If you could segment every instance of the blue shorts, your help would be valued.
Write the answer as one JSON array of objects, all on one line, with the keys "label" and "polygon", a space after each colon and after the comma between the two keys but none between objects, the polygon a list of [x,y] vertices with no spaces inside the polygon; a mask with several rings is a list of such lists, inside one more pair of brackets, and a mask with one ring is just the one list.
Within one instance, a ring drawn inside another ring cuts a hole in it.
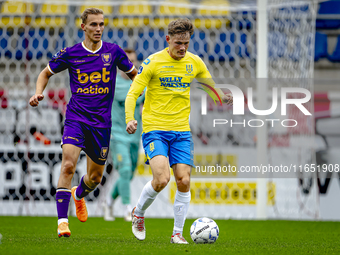
[{"label": "blue shorts", "polygon": [[96,163],[100,165],[104,165],[106,161],[108,154],[109,149],[111,128],[96,128],[88,125],[82,122],[71,120],[65,120],[64,129],[62,140],[62,144],[71,144],[76,146],[82,148],[85,153]]},{"label": "blue shorts", "polygon": [[186,164],[194,167],[193,157],[194,153],[194,147],[190,131],[181,132],[175,131],[151,131],[147,133],[143,133],[142,137],[143,145],[145,151],[146,159],[146,164],[149,164],[149,160],[158,155],[162,155],[169,158],[170,167],[175,164],[180,163]]}]

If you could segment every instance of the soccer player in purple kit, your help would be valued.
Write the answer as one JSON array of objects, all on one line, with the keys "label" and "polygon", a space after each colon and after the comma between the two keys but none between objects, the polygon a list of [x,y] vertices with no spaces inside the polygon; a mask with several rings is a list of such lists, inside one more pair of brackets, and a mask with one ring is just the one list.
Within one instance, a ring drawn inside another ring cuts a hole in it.
[{"label": "soccer player in purple kit", "polygon": [[[47,66],[38,76],[35,95],[30,98],[29,104],[35,108],[44,97],[43,92],[51,76],[68,68],[70,79],[70,84],[72,95],[67,106],[62,143],[62,159],[61,170],[56,193],[56,199],[58,218],[58,236],[70,237],[70,233],[68,220],[68,210],[71,193],[75,202],[77,218],[84,223],[87,219],[88,215],[84,197],[96,188],[101,181],[109,148],[111,125],[111,111],[114,94],[117,67],[124,72],[133,80],[136,75],[137,71],[123,50],[116,44],[104,42],[101,39],[104,28],[104,16],[102,10],[95,8],[88,8],[83,13],[81,27],[85,34],[85,40],[73,46],[60,50],[52,59]],[[82,149],[87,154],[87,173],[81,179],[79,186],[71,188],[71,182],[76,169],[77,160]]]}]

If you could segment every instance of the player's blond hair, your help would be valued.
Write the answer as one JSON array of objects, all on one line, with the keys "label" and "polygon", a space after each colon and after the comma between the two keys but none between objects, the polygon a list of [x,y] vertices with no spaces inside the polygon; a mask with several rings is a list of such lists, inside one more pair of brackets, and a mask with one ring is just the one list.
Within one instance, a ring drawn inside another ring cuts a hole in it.
[{"label": "player's blond hair", "polygon": [[99,15],[100,14],[104,14],[102,10],[97,8],[88,8],[86,9],[85,9],[81,16],[82,22],[84,24],[86,24],[87,18],[89,14]]},{"label": "player's blond hair", "polygon": [[171,37],[172,36],[176,34],[180,34],[184,33],[189,32],[189,33],[191,37],[194,32],[194,30],[192,22],[187,18],[181,18],[170,22],[168,26],[168,33]]}]

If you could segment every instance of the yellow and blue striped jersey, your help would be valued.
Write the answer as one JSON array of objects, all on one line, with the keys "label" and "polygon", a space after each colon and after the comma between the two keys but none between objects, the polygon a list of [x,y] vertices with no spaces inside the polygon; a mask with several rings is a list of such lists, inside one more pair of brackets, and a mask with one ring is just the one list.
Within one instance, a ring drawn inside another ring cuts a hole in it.
[{"label": "yellow and blue striped jersey", "polygon": [[184,58],[177,60],[173,59],[168,53],[167,48],[150,56],[141,65],[137,76],[136,76],[128,93],[125,104],[126,119],[126,123],[134,119],[134,111],[137,99],[141,92],[147,87],[146,92],[144,106],[142,114],[143,132],[145,133],[156,130],[167,131],[190,131],[189,121],[190,109],[190,83],[195,78],[212,78],[205,64],[197,55],[187,52]]}]

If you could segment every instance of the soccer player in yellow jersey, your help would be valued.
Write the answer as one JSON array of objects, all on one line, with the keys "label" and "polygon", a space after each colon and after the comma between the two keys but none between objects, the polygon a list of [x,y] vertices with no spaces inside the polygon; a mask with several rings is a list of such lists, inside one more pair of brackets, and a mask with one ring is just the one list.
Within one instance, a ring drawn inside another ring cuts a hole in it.
[{"label": "soccer player in yellow jersey", "polygon": [[[177,186],[174,205],[174,226],[173,233],[170,242],[174,243],[185,244],[189,243],[182,237],[183,228],[191,197],[190,190],[190,174],[193,163],[193,144],[191,136],[189,123],[190,105],[190,83],[193,78],[208,78],[211,82],[211,76],[204,62],[197,56],[187,51],[191,36],[194,32],[192,23],[187,19],[178,19],[169,24],[166,37],[169,47],[148,57],[142,64],[137,75],[132,84],[125,101],[127,132],[131,134],[135,132],[137,127],[137,122],[134,118],[134,114],[137,98],[147,86],[144,106],[142,115],[143,129],[142,141],[148,163],[152,167],[153,179],[144,186],[137,204],[132,213],[132,232],[138,240],[145,240],[145,234],[144,213],[154,200],[159,192],[166,186],[170,179],[170,165],[173,170]],[[217,92],[224,102],[231,104],[233,97],[229,94],[224,94],[221,90],[216,88]]]}]

